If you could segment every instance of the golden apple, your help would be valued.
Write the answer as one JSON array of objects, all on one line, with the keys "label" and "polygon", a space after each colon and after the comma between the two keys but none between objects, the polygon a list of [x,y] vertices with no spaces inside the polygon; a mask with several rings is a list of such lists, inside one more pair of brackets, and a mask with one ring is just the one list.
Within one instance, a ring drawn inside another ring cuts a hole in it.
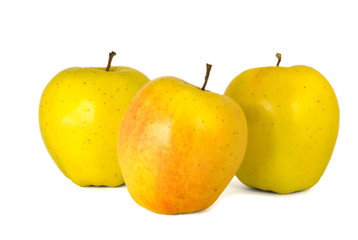
[{"label": "golden apple", "polygon": [[110,186],[117,186],[124,183],[117,157],[118,133],[122,118],[132,99],[139,89],[150,80],[138,71],[128,67],[110,67],[111,60],[115,53],[111,52],[107,68],[69,68],[57,74],[46,87],[41,98],[39,112],[40,129],[45,144],[52,158],[63,173],[70,179],[79,186],[99,185]]},{"label": "golden apple", "polygon": [[281,57],[278,53],[279,60],[276,67],[267,67],[250,69],[238,75],[227,88],[225,94],[238,102],[244,111],[247,120],[248,130],[248,146],[243,162],[237,173],[239,180],[247,186],[279,193],[289,193],[310,188],[317,183],[324,172],[331,157],[337,137],[339,124],[339,109],[336,96],[331,86],[324,76],[314,69],[306,66],[279,67]]},{"label": "golden apple", "polygon": [[[245,118],[243,112],[237,103],[229,97],[210,92],[204,89],[205,85],[201,89],[175,77],[162,77],[152,81],[142,88],[134,98],[123,119],[119,136],[119,160],[128,191],[134,200],[143,207],[158,213],[167,214],[188,213],[202,210],[207,208],[213,204],[232,179],[242,160],[246,148],[247,138],[247,130]],[[208,71],[206,77],[206,84],[211,65],[208,65]]]}]

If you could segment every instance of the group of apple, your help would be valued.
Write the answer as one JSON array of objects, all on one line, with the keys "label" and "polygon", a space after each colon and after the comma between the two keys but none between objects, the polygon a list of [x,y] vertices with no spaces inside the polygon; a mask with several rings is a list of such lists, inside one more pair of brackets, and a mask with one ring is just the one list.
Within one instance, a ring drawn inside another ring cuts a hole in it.
[{"label": "group of apple", "polygon": [[278,59],[277,66],[250,69],[243,72],[233,79],[223,95],[205,90],[211,67],[208,63],[203,88],[197,87],[178,78],[166,76],[150,81],[143,73],[128,67],[112,67],[111,62],[115,53],[111,51],[107,68],[69,68],[57,74],[44,89],[40,103],[39,118],[42,137],[50,155],[64,175],[80,186],[118,186],[125,183],[132,198],[141,206],[157,213],[168,214],[188,213],[206,209],[214,203],[235,175],[244,184],[250,187],[284,194],[307,189],[316,184],[324,172],[332,154],[338,133],[339,121],[339,109],[337,99],[331,85],[318,71],[306,66],[280,67],[281,55],[277,54]]}]

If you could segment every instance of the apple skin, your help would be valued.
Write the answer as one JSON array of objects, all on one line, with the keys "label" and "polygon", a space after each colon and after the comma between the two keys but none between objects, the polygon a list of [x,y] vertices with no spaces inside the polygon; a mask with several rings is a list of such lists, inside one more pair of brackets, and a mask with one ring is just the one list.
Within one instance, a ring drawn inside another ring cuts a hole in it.
[{"label": "apple skin", "polygon": [[128,67],[111,67],[109,71],[105,71],[105,68],[69,68],[57,74],[45,88],[40,101],[39,116],[40,128],[43,139],[49,153],[62,172],[78,186],[117,186],[124,183],[117,157],[118,133],[122,118],[132,99],[139,89],[150,80],[138,71]]},{"label": "apple skin", "polygon": [[239,103],[245,114],[248,126],[248,146],[243,162],[236,175],[242,183],[248,186],[264,190],[285,194],[310,188],[317,183],[325,171],[332,154],[338,134],[339,122],[339,108],[336,96],[331,86],[324,76],[314,69],[306,66],[294,66],[292,67],[269,67],[250,69],[238,75],[227,88],[225,94],[231,97]]},{"label": "apple skin", "polygon": [[245,117],[239,105],[229,97],[203,90],[175,77],[162,77],[152,81],[140,90],[133,100],[123,119],[119,136],[119,160],[128,191],[134,200],[141,206],[157,213],[166,214],[188,213],[203,210],[212,205],[233,178],[242,160],[247,145],[247,129]]}]

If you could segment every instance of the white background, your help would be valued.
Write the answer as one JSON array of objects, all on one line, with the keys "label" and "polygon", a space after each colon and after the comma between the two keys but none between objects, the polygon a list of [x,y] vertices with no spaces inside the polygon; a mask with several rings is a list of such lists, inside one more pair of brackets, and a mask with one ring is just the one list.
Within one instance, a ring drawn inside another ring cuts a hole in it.
[{"label": "white background", "polygon": [[[1,1],[0,6],[0,81],[0,185],[0,239],[242,239],[358,239],[357,227],[358,223],[357,173],[358,161],[357,146],[358,60],[358,16],[355,1],[275,1],[183,1],[41,1]],[[340,104],[341,120],[338,140],[328,168],[318,184],[308,191],[285,195],[267,193],[246,188],[235,178],[213,206],[199,213],[169,216],[153,213],[140,207],[131,199],[125,186],[114,188],[82,188],[75,185],[61,173],[47,152],[40,135],[38,120],[38,107],[41,94],[46,85],[56,73],[66,68],[76,66],[106,66],[108,53],[113,50],[117,52],[112,65],[124,65],[138,69],[152,79],[165,75],[173,75],[201,87],[204,78],[206,62],[214,64],[207,89],[222,94],[231,80],[241,72],[249,68],[276,65],[275,52],[283,53],[281,67],[301,64],[311,66],[325,75],[335,90]]]}]

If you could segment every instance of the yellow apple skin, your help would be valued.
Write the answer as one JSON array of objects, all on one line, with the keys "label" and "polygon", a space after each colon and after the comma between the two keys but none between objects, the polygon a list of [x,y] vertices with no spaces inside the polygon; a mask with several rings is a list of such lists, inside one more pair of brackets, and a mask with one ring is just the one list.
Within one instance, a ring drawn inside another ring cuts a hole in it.
[{"label": "yellow apple skin", "polygon": [[111,67],[109,71],[105,71],[105,68],[69,68],[57,74],[45,88],[40,101],[39,115],[40,129],[44,142],[52,158],[63,173],[76,184],[80,186],[117,186],[124,183],[117,157],[118,134],[121,121],[125,112],[134,96],[142,86],[150,81],[145,75],[136,70],[126,67]]},{"label": "yellow apple skin", "polygon": [[157,213],[166,214],[188,213],[202,210],[207,208],[213,204],[234,176],[242,160],[247,145],[247,129],[246,122],[243,112],[237,103],[229,97],[203,90],[175,77],[164,77],[154,80],[141,89],[132,102],[126,113],[121,126],[119,137],[119,160],[128,190],[133,199],[141,206]]},{"label": "yellow apple skin", "polygon": [[294,66],[292,67],[266,67],[247,70],[236,77],[227,88],[225,94],[238,102],[244,111],[247,120],[248,130],[248,146],[243,162],[236,175],[242,183],[248,186],[264,190],[285,194],[310,188],[317,183],[324,172],[332,154],[338,133],[339,123],[339,108],[336,96],[331,86],[324,76],[314,69],[306,66]]}]

